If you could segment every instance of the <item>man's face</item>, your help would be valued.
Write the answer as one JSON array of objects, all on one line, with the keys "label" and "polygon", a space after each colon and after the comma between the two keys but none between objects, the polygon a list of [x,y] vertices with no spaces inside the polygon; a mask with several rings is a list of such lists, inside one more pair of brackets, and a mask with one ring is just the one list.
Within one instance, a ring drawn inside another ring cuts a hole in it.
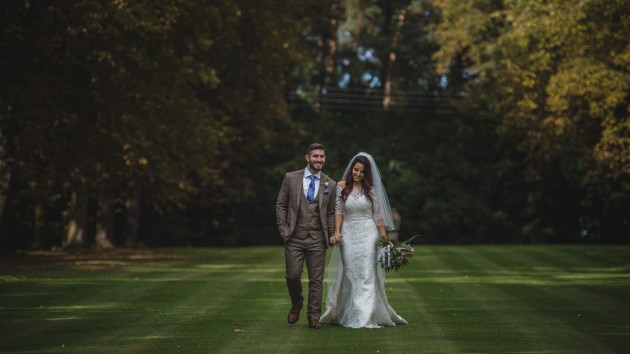
[{"label": "man's face", "polygon": [[316,172],[320,171],[323,167],[325,162],[325,151],[323,150],[315,149],[317,150],[312,150],[309,155],[305,155],[309,168],[312,172]]}]

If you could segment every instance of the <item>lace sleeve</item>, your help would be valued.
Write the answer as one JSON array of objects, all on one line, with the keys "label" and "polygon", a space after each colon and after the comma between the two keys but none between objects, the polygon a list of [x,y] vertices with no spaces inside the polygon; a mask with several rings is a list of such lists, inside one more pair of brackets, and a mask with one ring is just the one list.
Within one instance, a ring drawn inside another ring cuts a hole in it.
[{"label": "lace sleeve", "polygon": [[340,186],[336,186],[336,193],[335,210],[335,214],[344,215],[343,210],[344,203],[341,199],[341,193],[342,189]]},{"label": "lace sleeve", "polygon": [[384,218],[381,209],[381,204],[378,199],[377,195],[372,195],[373,206],[372,211],[373,209],[373,220],[375,221],[376,225],[385,225]]}]

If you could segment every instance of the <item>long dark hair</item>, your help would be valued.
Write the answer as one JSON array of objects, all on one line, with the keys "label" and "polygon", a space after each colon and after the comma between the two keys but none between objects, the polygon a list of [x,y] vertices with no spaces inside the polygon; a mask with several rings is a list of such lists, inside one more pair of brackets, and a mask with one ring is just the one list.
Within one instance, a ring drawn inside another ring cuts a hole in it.
[{"label": "long dark hair", "polygon": [[361,163],[364,167],[364,177],[361,182],[361,190],[364,195],[373,203],[371,190],[373,183],[371,168],[370,162],[367,157],[359,155],[360,156],[355,157],[351,164],[350,169],[347,174],[345,178],[345,186],[341,192],[341,198],[344,203],[353,189],[354,182],[352,172],[354,167],[357,163]]}]

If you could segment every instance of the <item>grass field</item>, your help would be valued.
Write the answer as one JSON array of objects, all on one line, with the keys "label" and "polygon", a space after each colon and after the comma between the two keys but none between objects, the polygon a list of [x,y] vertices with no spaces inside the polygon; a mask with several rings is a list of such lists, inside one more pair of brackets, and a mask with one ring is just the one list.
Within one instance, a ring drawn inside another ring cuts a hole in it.
[{"label": "grass field", "polygon": [[46,253],[13,256],[3,255],[0,264],[0,353],[325,353],[340,352],[373,353],[630,353],[630,247],[582,246],[546,246],[416,246],[416,254],[409,267],[389,276],[386,283],[390,303],[410,325],[379,329],[348,329],[331,324],[316,330],[308,329],[304,311],[297,325],[287,325],[286,318],[290,305],[284,281],[283,249],[279,247],[224,249],[192,249],[122,250],[74,254]]}]

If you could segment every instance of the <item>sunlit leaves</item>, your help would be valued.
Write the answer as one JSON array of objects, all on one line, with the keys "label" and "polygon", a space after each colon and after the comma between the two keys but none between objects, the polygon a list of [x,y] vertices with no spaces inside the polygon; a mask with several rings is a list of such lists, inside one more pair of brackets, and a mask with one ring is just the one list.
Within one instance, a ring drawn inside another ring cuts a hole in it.
[{"label": "sunlit leaves", "polygon": [[602,119],[624,103],[630,90],[630,74],[611,69],[603,63],[586,58],[578,58],[573,60],[567,60],[563,66],[551,77],[547,86],[547,106],[550,111],[557,113],[574,114],[583,104],[587,110],[581,113],[595,119]]},{"label": "sunlit leaves", "polygon": [[[520,165],[528,183],[569,186],[586,194],[583,203],[590,205],[593,199],[606,200],[611,196],[628,191],[628,158],[630,151],[628,132],[630,89],[630,1],[583,0],[579,1],[510,0],[500,1],[459,1],[441,0],[436,2],[444,19],[436,30],[441,46],[435,57],[442,72],[457,75],[470,70],[476,74],[473,80],[466,79],[463,87],[471,106],[490,110],[500,123],[500,131],[507,144],[516,148],[515,156],[523,156]],[[546,181],[543,176],[554,177]]]},{"label": "sunlit leaves", "polygon": [[[481,1],[461,2],[444,0],[436,2],[441,7],[444,20],[437,31],[442,47],[435,57],[441,70],[445,71],[458,53],[465,56],[464,65],[478,74],[480,81],[471,81],[471,85],[496,92],[494,96],[474,96],[496,101],[506,117],[504,124],[517,124],[518,117],[532,115],[531,123],[541,126],[525,128],[535,131],[549,126],[556,134],[583,131],[580,126],[584,120],[598,120],[606,131],[606,117],[613,115],[628,118],[628,112],[625,107],[630,90],[630,79],[627,68],[628,39],[620,35],[630,29],[627,1],[610,2],[606,1]],[[582,136],[585,154],[594,148],[592,125],[587,125],[588,129]],[[529,139],[532,147],[554,142],[545,140],[553,137],[530,132]],[[530,139],[544,139],[537,142]],[[529,145],[524,141],[523,147]]]}]

